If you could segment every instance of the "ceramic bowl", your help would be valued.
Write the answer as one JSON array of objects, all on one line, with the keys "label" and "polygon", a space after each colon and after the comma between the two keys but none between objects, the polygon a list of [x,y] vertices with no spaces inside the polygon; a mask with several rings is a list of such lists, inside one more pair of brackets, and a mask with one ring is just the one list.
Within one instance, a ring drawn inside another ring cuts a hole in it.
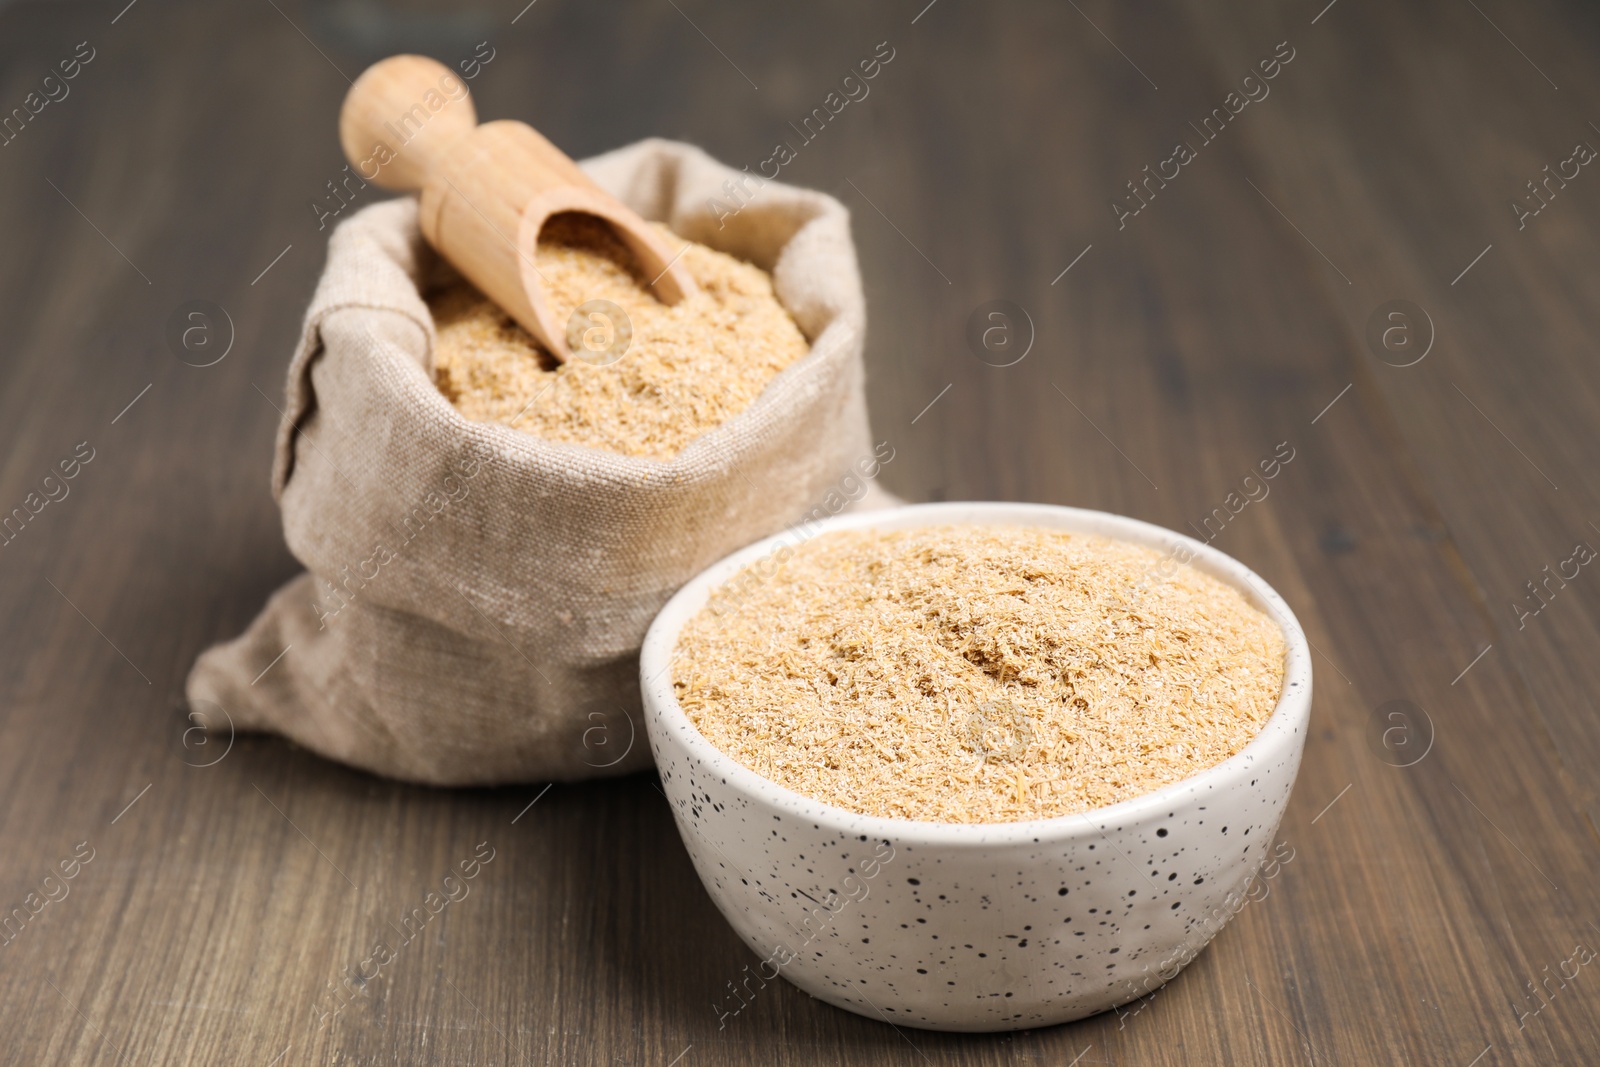
[{"label": "ceramic bowl", "polygon": [[[843,516],[765,539],[717,563],[683,587],[655,618],[642,647],[641,676],[648,737],[680,833],[711,899],[759,958],[712,993],[714,1011],[724,1026],[779,975],[825,1002],[898,1025],[968,1032],[1032,1028],[1082,1018],[1146,995],[1174,976],[1241,907],[1254,879],[1274,860],[1274,838],[1300,763],[1311,703],[1312,670],[1307,640],[1283,599],[1241,563],[1189,537],[1141,521],[1090,510],[1032,504],[946,503]],[[900,529],[942,524],[1028,526],[1107,536],[1151,547],[1236,587],[1280,625],[1288,645],[1282,697],[1261,732],[1236,756],[1175,784],[1112,806],[1042,820],[992,824],[947,824],[866,816],[810,799],[756,774],[710,745],[675,700],[670,667],[680,630],[718,586],[746,566],[820,532],[850,529]]]}]

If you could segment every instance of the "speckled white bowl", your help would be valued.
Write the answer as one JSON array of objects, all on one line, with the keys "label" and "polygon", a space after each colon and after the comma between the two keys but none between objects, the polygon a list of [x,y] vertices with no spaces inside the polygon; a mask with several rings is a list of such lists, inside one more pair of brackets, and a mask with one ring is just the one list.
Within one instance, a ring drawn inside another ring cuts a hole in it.
[{"label": "speckled white bowl", "polygon": [[1026,822],[962,825],[867,817],[807,798],[752,772],[711,746],[677,705],[669,668],[680,630],[715,589],[745,566],[803,538],[793,530],[759,542],[713,565],[678,592],[656,618],[642,646],[641,679],[649,740],[682,837],[708,892],[731,925],[761,959],[710,994],[724,1026],[778,974],[828,1003],[896,1024],[944,1030],[987,1031],[1029,1028],[1079,1019],[1143,996],[1174,976],[1238,910],[1251,879],[1272,856],[1273,840],[1299,766],[1311,705],[1312,669],[1306,638],[1286,602],[1241,563],[1193,539],[1144,522],[1095,511],[1034,504],[947,503],[827,519],[811,532],[951,524],[1030,526],[1109,536],[1152,547],[1237,587],[1280,625],[1288,643],[1284,693],[1265,727],[1239,754],[1174,786],[1087,813]]}]

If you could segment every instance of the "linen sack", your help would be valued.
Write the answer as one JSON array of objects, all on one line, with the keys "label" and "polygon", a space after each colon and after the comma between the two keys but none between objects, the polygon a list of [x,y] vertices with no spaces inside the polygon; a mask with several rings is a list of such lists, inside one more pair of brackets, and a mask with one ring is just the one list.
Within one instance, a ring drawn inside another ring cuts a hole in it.
[{"label": "linen sack", "polygon": [[862,503],[880,464],[869,435],[863,388],[864,305],[846,208],[827,195],[770,182],[740,209],[723,184],[741,175],[690,146],[651,139],[584,162],[588,174],[644,217],[772,272],[777,294],[813,347],[773,380],[747,410],[693,441],[669,462],[543,440],[500,424],[467,421],[440,394],[431,377],[435,329],[420,290],[438,262],[420,236],[414,199],[366,207],[337,228],[290,369],[271,482],[290,550],[309,570],[278,590],[243,636],[202,653],[186,682],[192,708],[218,705],[238,731],[273,731],[327,757],[386,776],[441,786],[618,775],[650,765],[639,696],[638,651],[650,621],[676,589],[719,557],[801,520]]}]

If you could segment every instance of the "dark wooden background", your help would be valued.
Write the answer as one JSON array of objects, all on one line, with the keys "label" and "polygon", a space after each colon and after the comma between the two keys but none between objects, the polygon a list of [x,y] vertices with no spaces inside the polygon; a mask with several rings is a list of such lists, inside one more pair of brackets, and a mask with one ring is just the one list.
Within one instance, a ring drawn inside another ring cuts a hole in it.
[{"label": "dark wooden background", "polygon": [[[1600,808],[1600,571],[1589,565],[1518,625],[1528,583],[1600,538],[1600,376],[1593,357],[1600,330],[1600,168],[1586,166],[1520,231],[1510,203],[1582,141],[1600,147],[1600,10],[1551,0],[1149,2],[715,5],[702,0],[403,5],[295,0],[100,0],[0,4],[0,111],[8,113],[84,40],[96,56],[0,155],[0,511],[22,503],[49,468],[87,441],[95,458],[0,554],[0,908],[18,907],[82,841],[95,857],[0,953],[0,1060],[22,1064],[1072,1064],[1578,1064],[1600,1056],[1600,988],[1596,816]],[[267,487],[285,363],[325,251],[310,204],[341,169],[333,122],[348,76],[393,50],[460,59],[486,39],[496,56],[472,85],[484,115],[526,117],[576,156],[655,134],[691,140],[736,165],[755,164],[880,41],[896,58],[786,172],[851,206],[872,316],[868,358],[875,431],[897,448],[883,482],[907,499],[1028,499],[1106,508],[1182,529],[1211,512],[1282,441],[1296,458],[1214,541],[1282,590],[1317,647],[1314,730],[1281,835],[1296,857],[1175,983],[1125,1014],[999,1037],[902,1031],[819,1004],[780,982],[721,1030],[712,1004],[750,958],[703,894],[651,778],[463,793],[407,787],[351,772],[267,737],[184,747],[181,680],[202,647],[240,632],[272,590],[295,573]],[[325,1029],[314,1025],[322,992],[480,841],[497,850],[472,887]],[[225,307],[236,333],[228,358],[203,370],[178,362],[163,335],[170,314],[196,298]],[[1022,363],[986,366],[963,339],[970,314],[995,298],[1026,308],[1037,338]],[[1397,298],[1420,304],[1436,336],[1420,364],[1392,367],[1364,339],[1370,315]],[[1191,128],[1285,40],[1295,58],[1212,144]],[[1184,138],[1199,156],[1120,231],[1108,203]],[[1385,754],[1377,708],[1413,701],[1410,767]]]}]

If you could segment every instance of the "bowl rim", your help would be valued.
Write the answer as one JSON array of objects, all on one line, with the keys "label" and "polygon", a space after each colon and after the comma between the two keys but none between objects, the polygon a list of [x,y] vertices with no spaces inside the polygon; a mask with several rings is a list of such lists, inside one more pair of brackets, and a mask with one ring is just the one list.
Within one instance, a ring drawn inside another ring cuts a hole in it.
[{"label": "bowl rim", "polygon": [[[809,525],[795,525],[729,554],[694,577],[677,591],[651,622],[640,651],[640,680],[647,734],[655,745],[668,730],[705,768],[735,790],[790,814],[848,835],[936,846],[997,845],[1065,840],[1119,825],[1137,824],[1186,802],[1198,786],[1224,784],[1247,773],[1260,760],[1302,743],[1309,721],[1312,687],[1311,649],[1297,618],[1278,592],[1237,559],[1185,534],[1127,516],[1062,505],[1003,502],[939,502],[836,515]],[[996,526],[1027,526],[1110,537],[1173,553],[1186,548],[1192,555],[1179,565],[1192,565],[1238,589],[1278,624],[1287,644],[1283,688],[1271,715],[1243,749],[1227,759],[1159,789],[1114,804],[1056,816],[1015,822],[953,823],[867,815],[806,796],[748,768],[714,746],[694,725],[677,701],[668,672],[682,627],[703,608],[711,592],[751,563],[787,546],[793,547],[827,533],[866,528],[897,529],[966,524]]]}]

